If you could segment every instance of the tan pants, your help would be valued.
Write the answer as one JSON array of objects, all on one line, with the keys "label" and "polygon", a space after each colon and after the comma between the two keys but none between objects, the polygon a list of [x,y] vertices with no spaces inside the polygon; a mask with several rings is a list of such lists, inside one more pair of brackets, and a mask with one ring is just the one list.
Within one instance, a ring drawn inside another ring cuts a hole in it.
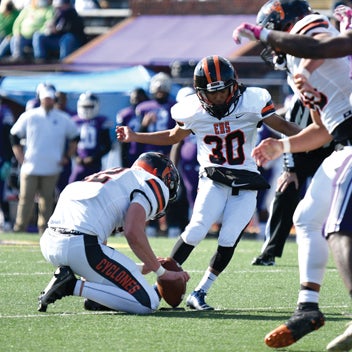
[{"label": "tan pants", "polygon": [[39,233],[42,234],[47,226],[47,223],[53,211],[55,199],[55,188],[60,174],[45,176],[27,175],[21,173],[20,182],[20,187],[19,200],[14,228],[14,232],[22,232],[26,231],[33,213],[36,194],[38,197],[38,220],[37,222]]}]

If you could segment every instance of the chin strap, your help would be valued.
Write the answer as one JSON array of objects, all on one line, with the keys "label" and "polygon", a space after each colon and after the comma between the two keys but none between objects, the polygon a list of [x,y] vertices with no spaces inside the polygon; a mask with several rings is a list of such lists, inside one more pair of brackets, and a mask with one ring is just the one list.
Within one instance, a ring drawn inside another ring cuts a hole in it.
[{"label": "chin strap", "polygon": [[224,104],[219,105],[211,107],[205,108],[211,115],[219,120],[231,114],[235,109],[239,100],[243,93],[247,88],[247,87],[242,84],[238,84],[237,87],[235,94],[234,94],[230,97],[229,101]]}]

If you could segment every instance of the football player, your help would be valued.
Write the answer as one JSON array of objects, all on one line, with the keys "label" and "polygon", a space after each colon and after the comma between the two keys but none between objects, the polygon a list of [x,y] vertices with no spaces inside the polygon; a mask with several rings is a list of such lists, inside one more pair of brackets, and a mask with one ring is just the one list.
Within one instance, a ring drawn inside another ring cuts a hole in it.
[{"label": "football player", "polygon": [[75,161],[69,180],[70,183],[76,181],[84,179],[87,176],[100,171],[102,167],[102,158],[111,150],[111,141],[109,133],[110,123],[107,117],[99,115],[99,108],[100,106],[98,97],[94,94],[90,92],[86,92],[81,94],[77,102],[77,115],[72,117],[72,119],[76,124],[80,132],[80,140],[77,146]]},{"label": "football player", "polygon": [[352,14],[352,9],[344,5],[340,5],[335,9],[334,14],[335,18],[340,22],[340,35],[334,37],[318,36],[311,37],[279,31],[272,28],[266,28],[259,25],[255,25],[248,23],[244,23],[234,29],[233,38],[237,44],[241,44],[241,37],[247,38],[251,40],[260,40],[265,44],[269,45],[276,51],[280,51],[297,57],[317,59],[322,58],[335,58],[352,55],[352,26],[351,22]]},{"label": "football player", "polygon": [[118,140],[122,142],[135,142],[160,145],[176,144],[192,133],[196,136],[197,150],[197,158],[200,165],[198,191],[190,222],[174,246],[171,255],[179,264],[183,264],[192,251],[205,237],[213,224],[221,222],[217,248],[202,279],[187,299],[186,305],[197,310],[213,310],[205,301],[206,294],[219,275],[228,265],[244,230],[254,213],[256,206],[257,191],[268,186],[266,181],[262,179],[251,153],[256,141],[258,124],[264,123],[274,129],[287,135],[295,134],[300,130],[298,126],[288,122],[276,113],[269,92],[265,89],[254,87],[246,87],[238,82],[237,74],[231,63],[224,57],[213,55],[199,61],[194,70],[194,86],[196,93],[185,98],[171,108],[171,114],[177,125],[171,129],[149,133],[133,132],[128,126],[118,126],[116,130]]},{"label": "football player", "polygon": [[[86,308],[90,310],[91,302],[96,302],[100,307],[137,314],[153,313],[159,307],[159,297],[156,291],[142,275],[152,271],[163,280],[181,280],[186,283],[190,277],[186,271],[175,272],[164,269],[151,248],[145,233],[145,225],[146,221],[163,215],[167,205],[175,199],[179,185],[179,174],[173,163],[166,157],[159,153],[148,152],[141,155],[130,168],[117,168],[105,170],[87,177],[82,181],[73,182],[67,186],[61,194],[54,212],[48,223],[48,228],[40,239],[41,252],[47,261],[58,267],[52,279],[39,297],[39,311],[45,312],[48,305],[63,297],[72,295],[86,297]],[[106,245],[107,239],[117,228],[123,228],[124,234],[132,251],[144,264],[138,266],[129,257]],[[82,278],[77,280],[75,274]]]},{"label": "football player", "polygon": [[[278,140],[268,139],[263,141],[254,149],[253,154],[259,165],[263,165],[268,161],[276,158],[284,152],[301,152],[315,149],[333,140],[336,144],[335,151],[325,159],[315,174],[303,199],[299,204],[294,215],[294,220],[297,236],[300,278],[300,288],[297,307],[291,318],[286,322],[267,334],[265,341],[268,346],[278,348],[289,346],[307,334],[323,326],[325,319],[318,306],[320,290],[328,258],[328,244],[331,249],[338,269],[350,294],[352,294],[352,277],[351,272],[352,252],[352,227],[349,219],[351,211],[349,196],[352,190],[350,185],[352,177],[351,167],[352,153],[352,111],[349,99],[352,88],[352,83],[349,77],[349,65],[347,57],[327,60],[300,59],[294,56],[274,52],[274,56],[281,55],[282,63],[286,65],[288,80],[291,87],[312,110],[313,123],[296,136]],[[264,28],[313,37],[327,38],[336,37],[340,34],[329,21],[327,17],[313,12],[308,2],[303,0],[269,0],[260,10],[257,17],[257,24]],[[272,47],[265,50],[272,53]],[[352,338],[348,349],[352,348]]]}]

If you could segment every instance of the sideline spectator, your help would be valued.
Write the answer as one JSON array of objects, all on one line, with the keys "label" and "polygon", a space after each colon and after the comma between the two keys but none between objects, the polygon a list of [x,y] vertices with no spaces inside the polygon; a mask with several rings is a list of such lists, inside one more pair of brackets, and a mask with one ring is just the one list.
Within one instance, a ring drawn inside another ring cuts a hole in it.
[{"label": "sideline spectator", "polygon": [[[38,195],[38,230],[41,235],[47,226],[47,223],[52,213],[55,199],[55,189],[62,167],[63,162],[72,155],[64,155],[66,139],[70,141],[70,145],[69,152],[72,153],[75,148],[79,136],[77,128],[70,116],[59,110],[54,108],[55,98],[55,91],[47,87],[43,87],[39,92],[39,97],[41,104],[38,108],[31,109],[23,113],[12,127],[10,132],[13,151],[18,162],[21,166],[20,175],[20,188],[19,201],[16,219],[14,227],[14,232],[22,232],[27,230],[27,227],[32,215],[35,196]],[[25,152],[20,142],[24,137],[26,141]]]},{"label": "sideline spectator", "polygon": [[[55,108],[63,111],[72,116],[75,114],[68,110],[66,105],[67,103],[67,97],[66,93],[57,91],[54,85],[50,83],[46,82],[42,82],[37,86],[36,91],[36,96],[28,101],[26,105],[26,111],[40,106],[39,91],[43,88],[47,87],[55,91]],[[66,158],[63,162],[63,169],[60,175],[57,185],[57,191],[60,193],[67,184],[72,171],[72,162],[71,158]],[[69,147],[69,143],[66,143],[65,152],[65,156],[67,153],[67,148]]]},{"label": "sideline spectator", "polygon": [[[27,101],[25,108],[25,111],[35,108],[39,107],[40,105],[39,93],[41,89],[45,88],[49,88],[54,91],[56,92],[56,89],[54,85],[48,82],[42,82],[37,85],[35,97]],[[37,225],[38,209],[37,198],[35,198],[35,208],[33,216],[28,226],[27,231],[30,232],[36,232],[37,230]],[[25,139],[24,139],[20,142],[22,143],[24,148],[25,148]]]},{"label": "sideline spectator", "polygon": [[13,32],[13,25],[16,19],[19,14],[19,10],[17,10],[11,0],[3,0],[0,4],[0,58],[11,55],[10,44]]},{"label": "sideline spectator", "polygon": [[27,101],[25,108],[26,111],[31,109],[39,107],[40,105],[39,93],[42,88],[48,88],[56,92],[56,89],[54,85],[50,83],[46,82],[42,82],[37,85],[35,93],[35,97]]},{"label": "sideline spectator", "polygon": [[81,94],[77,102],[77,114],[71,119],[76,124],[80,134],[80,139],[76,151],[72,172],[69,178],[69,183],[80,180],[82,180],[87,176],[102,170],[102,158],[111,150],[110,127],[110,122],[107,117],[99,115],[99,100],[97,96],[90,92],[86,92]]},{"label": "sideline spectator", "polygon": [[84,24],[82,19],[72,5],[70,0],[53,0],[54,16],[52,20],[47,23],[44,31],[36,31],[33,35],[33,51],[36,62],[46,62],[48,59],[57,57],[61,60],[76,50],[87,42],[87,39],[84,30]]},{"label": "sideline spectator", "polygon": [[44,31],[47,23],[51,21],[53,17],[53,7],[50,5],[48,0],[32,0],[30,4],[22,9],[16,19],[13,26],[13,36],[10,43],[11,52],[12,58],[11,56],[12,61],[22,61],[25,57],[25,49],[28,48],[33,49],[32,43],[33,35],[36,31]]}]

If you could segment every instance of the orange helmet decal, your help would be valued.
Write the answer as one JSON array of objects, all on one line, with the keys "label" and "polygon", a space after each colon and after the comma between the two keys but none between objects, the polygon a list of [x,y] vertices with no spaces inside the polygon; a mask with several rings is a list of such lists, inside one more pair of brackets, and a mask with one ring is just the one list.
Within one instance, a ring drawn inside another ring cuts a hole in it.
[{"label": "orange helmet decal", "polygon": [[281,1],[275,1],[269,9],[268,13],[270,13],[274,11],[280,14],[280,18],[282,21],[285,17],[285,13],[280,2]]}]

